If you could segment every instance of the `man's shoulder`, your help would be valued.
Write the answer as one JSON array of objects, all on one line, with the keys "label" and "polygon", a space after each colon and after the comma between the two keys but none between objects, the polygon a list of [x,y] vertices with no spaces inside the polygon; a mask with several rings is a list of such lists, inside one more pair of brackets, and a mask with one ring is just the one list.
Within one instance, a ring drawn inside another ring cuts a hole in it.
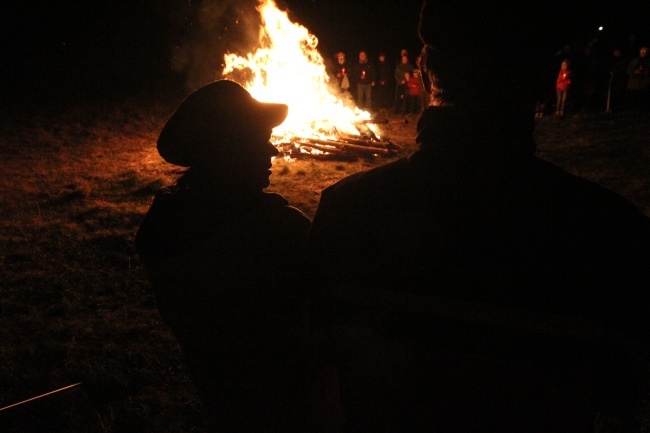
[{"label": "man's shoulder", "polygon": [[593,219],[615,220],[619,219],[627,221],[631,224],[638,224],[647,228],[650,227],[650,218],[646,217],[636,205],[620,194],[593,181],[569,172],[549,162],[539,158],[534,158],[536,169],[530,174],[541,183],[540,187],[556,204],[570,210],[574,213],[583,213]]},{"label": "man's shoulder", "polygon": [[382,185],[393,183],[404,177],[409,165],[409,159],[405,157],[368,170],[355,173],[347,176],[324,189],[322,194],[329,196],[355,194],[359,191],[371,189],[376,189]]}]

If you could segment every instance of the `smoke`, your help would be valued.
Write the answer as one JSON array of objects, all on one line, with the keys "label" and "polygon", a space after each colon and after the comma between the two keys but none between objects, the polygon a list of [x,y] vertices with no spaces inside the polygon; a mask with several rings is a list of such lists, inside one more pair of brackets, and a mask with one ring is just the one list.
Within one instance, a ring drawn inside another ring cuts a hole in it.
[{"label": "smoke", "polygon": [[170,62],[173,70],[184,77],[185,87],[190,91],[221,77],[224,55],[231,52],[240,55],[253,51],[258,46],[258,35],[261,22],[257,8],[259,0],[211,0],[195,1],[189,0],[183,6],[173,12],[172,23],[175,33]]}]

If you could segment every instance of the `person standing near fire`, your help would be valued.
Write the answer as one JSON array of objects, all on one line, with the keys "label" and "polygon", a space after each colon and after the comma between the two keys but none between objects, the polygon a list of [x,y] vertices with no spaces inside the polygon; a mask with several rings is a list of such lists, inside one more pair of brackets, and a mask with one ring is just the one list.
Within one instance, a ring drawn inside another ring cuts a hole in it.
[{"label": "person standing near fire", "polygon": [[647,111],[650,107],[650,59],[647,55],[648,51],[648,46],[644,46],[639,49],[638,55],[629,62],[627,71],[628,75],[627,88],[627,94],[629,98],[629,107],[635,110],[642,111]]},{"label": "person standing near fire", "polygon": [[377,78],[376,88],[373,91],[373,109],[377,112],[383,109],[388,109],[390,106],[391,88],[392,68],[387,60],[384,52],[379,52],[378,61],[375,66]]},{"label": "person standing near fire", "polygon": [[360,51],[358,64],[356,65],[355,72],[355,78],[357,93],[357,106],[362,109],[367,110],[372,110],[372,90],[376,83],[376,73],[374,65],[368,58],[366,51]]},{"label": "person standing near fire", "polygon": [[403,50],[401,57],[401,62],[396,66],[394,74],[396,83],[394,107],[395,113],[399,113],[405,110],[407,101],[409,95],[408,90],[408,86],[406,82],[406,74],[411,75],[415,67],[410,62],[408,54]]},{"label": "person standing near fire", "polygon": [[623,55],[623,51],[619,46],[615,46],[611,51],[610,55],[607,62],[607,66],[609,74],[607,109],[610,112],[618,112],[625,108],[625,90],[628,78],[627,75],[627,61]]},{"label": "person standing near fire", "polygon": [[269,141],[272,129],[284,121],[288,113],[288,105],[258,102],[240,84],[227,80],[218,80],[202,87],[189,95],[166,122],[157,141],[158,152],[167,163],[188,168],[173,185],[158,192],[136,235],[136,246],[151,284],[160,314],[180,344],[191,376],[199,392],[212,427],[218,431],[237,432],[301,432],[328,431],[323,427],[337,423],[330,416],[321,418],[322,407],[328,407],[310,378],[319,381],[323,373],[306,341],[300,338],[303,311],[301,268],[310,220],[303,212],[291,206],[281,195],[263,192],[270,182],[272,159],[279,152]]},{"label": "person standing near fire", "polygon": [[408,77],[407,84],[409,91],[409,97],[407,106],[406,113],[419,114],[422,110],[422,99],[423,85],[419,69],[414,69],[412,74]]},{"label": "person standing near fire", "polygon": [[560,72],[559,70],[556,82],[556,108],[555,115],[563,119],[565,115],[565,107],[571,81],[571,71],[569,61],[570,60],[566,59],[561,62]]},{"label": "person standing near fire", "polygon": [[351,86],[350,73],[352,72],[350,63],[346,59],[345,53],[341,51],[336,53],[336,61],[332,67],[330,74],[332,81],[335,82],[340,96],[345,99],[349,99],[351,96]]}]

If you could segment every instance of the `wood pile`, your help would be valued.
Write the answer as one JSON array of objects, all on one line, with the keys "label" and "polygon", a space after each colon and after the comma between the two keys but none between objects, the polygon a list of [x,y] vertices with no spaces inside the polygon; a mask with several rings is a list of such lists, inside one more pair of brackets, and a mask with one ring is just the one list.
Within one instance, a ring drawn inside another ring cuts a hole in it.
[{"label": "wood pile", "polygon": [[[281,143],[280,147],[283,152],[289,154],[293,157],[313,156],[318,157],[350,157],[375,155],[388,156],[396,155],[401,150],[400,146],[390,140],[381,140],[368,125],[396,123],[385,118],[381,120],[365,120],[354,123],[359,134],[350,134],[341,132],[334,128],[325,135],[329,138],[314,136],[294,136],[290,142]],[[400,124],[408,121],[405,119],[399,119]]]}]

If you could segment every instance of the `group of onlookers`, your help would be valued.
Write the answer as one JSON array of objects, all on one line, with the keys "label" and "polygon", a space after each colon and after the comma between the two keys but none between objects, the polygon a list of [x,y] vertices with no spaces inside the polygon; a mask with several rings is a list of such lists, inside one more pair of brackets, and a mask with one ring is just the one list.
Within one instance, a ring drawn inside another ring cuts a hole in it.
[{"label": "group of onlookers", "polygon": [[[615,44],[604,48],[604,43],[597,38],[589,41],[578,51],[577,44],[567,43],[549,59],[549,69],[541,72],[541,85],[535,117],[542,117],[548,111],[562,118],[570,111],[574,113],[584,111],[588,112],[632,110],[647,111],[650,107],[650,60],[647,56],[648,46],[637,42],[631,35],[627,47]],[[420,58],[412,58],[406,49],[402,49],[396,64],[391,64],[387,59],[385,52],[380,52],[375,63],[370,59],[366,51],[359,51],[358,61],[351,61],[343,51],[335,53],[335,60],[327,65],[328,72],[337,92],[360,108],[370,111],[390,110],[394,113],[418,114],[428,105],[429,93],[418,65]]]},{"label": "group of onlookers", "polygon": [[[537,108],[536,117],[542,117],[548,107],[557,116],[564,117],[567,110],[574,113],[579,112],[620,111],[624,110],[647,111],[650,107],[650,59],[647,55],[649,46],[637,43],[632,36],[627,49],[618,45],[603,47],[603,43],[597,39],[589,41],[581,52],[577,53],[573,45],[567,44],[555,54],[553,64],[556,69],[555,76],[555,99],[550,95],[550,86],[545,86]],[[546,78],[550,79],[550,71]]]},{"label": "group of onlookers", "polygon": [[426,107],[428,94],[421,76],[421,71],[412,61],[407,50],[402,48],[397,64],[393,65],[388,62],[385,52],[380,52],[376,62],[370,60],[366,51],[359,51],[358,63],[350,61],[342,51],[335,54],[336,60],[327,66],[331,81],[336,87],[336,91],[345,99],[354,102],[359,108],[374,112],[391,109],[395,113],[418,114]]}]

